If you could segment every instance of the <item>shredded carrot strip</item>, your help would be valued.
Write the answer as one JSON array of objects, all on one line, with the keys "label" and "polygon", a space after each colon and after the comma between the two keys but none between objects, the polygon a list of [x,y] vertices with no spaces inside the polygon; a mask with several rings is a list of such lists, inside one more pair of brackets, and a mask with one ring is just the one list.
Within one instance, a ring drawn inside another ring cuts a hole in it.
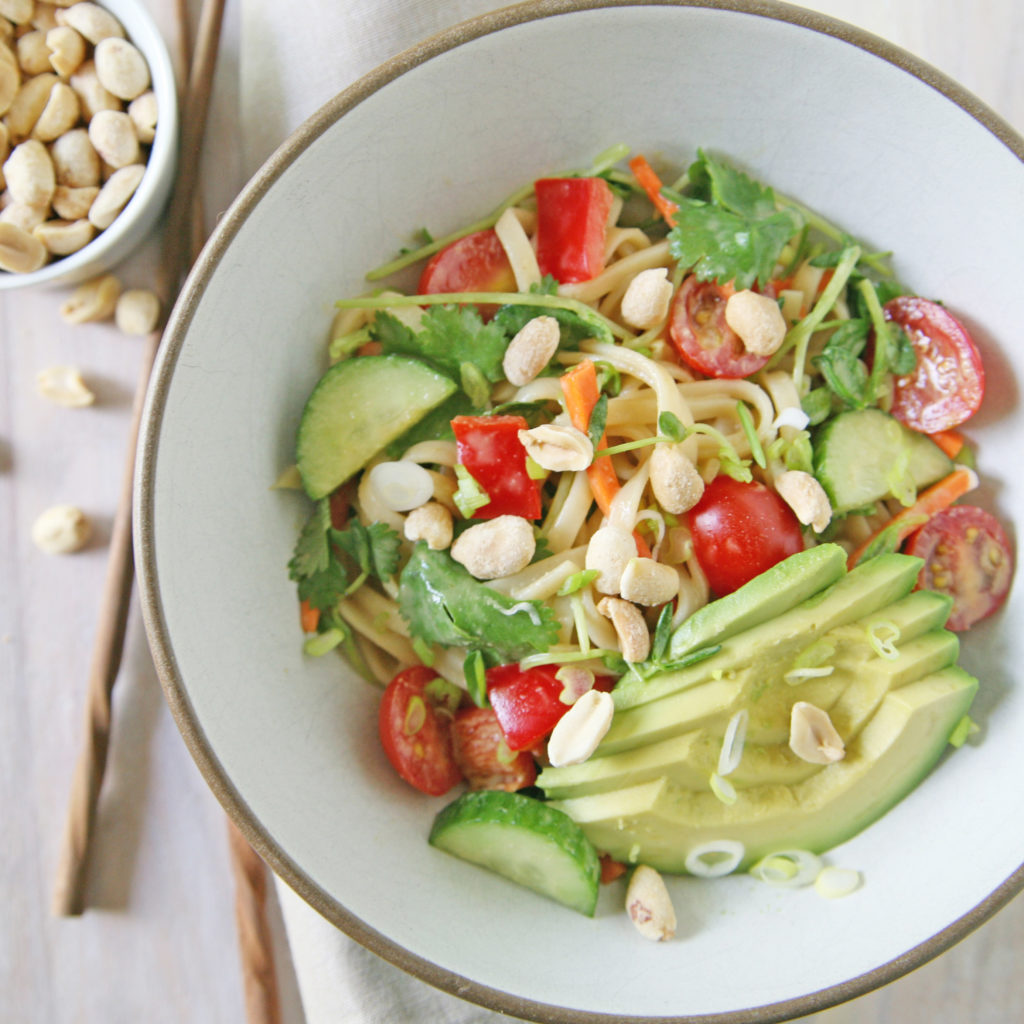
[{"label": "shredded carrot strip", "polygon": [[308,600],[302,600],[300,604],[300,621],[302,630],[306,633],[313,633],[317,631],[320,615],[320,610],[311,606]]},{"label": "shredded carrot strip", "polygon": [[962,450],[966,442],[964,435],[953,429],[941,431],[928,435],[942,450],[948,457],[955,458]]},{"label": "shredded carrot strip", "polygon": [[[592,360],[584,360],[568,370],[561,376],[560,381],[568,414],[573,425],[584,434],[588,433],[591,416],[599,398],[596,368]],[[606,516],[610,514],[612,501],[621,487],[610,456],[598,456],[586,470],[592,494],[599,508]],[[634,531],[639,555],[649,558],[650,548],[644,538]],[[606,447],[606,438],[603,433],[597,445],[598,449]]]},{"label": "shredded carrot strip", "polygon": [[[573,425],[583,433],[588,433],[591,416],[599,398],[596,369],[592,361],[584,360],[563,374],[560,380],[568,414]],[[588,478],[595,501],[605,516],[609,514],[612,500],[619,491],[620,485],[610,456],[600,456],[594,460],[587,470]],[[607,447],[603,433],[597,448]]]},{"label": "shredded carrot strip", "polygon": [[638,154],[631,159],[628,164],[637,180],[659,213],[671,228],[675,223],[674,215],[678,209],[678,205],[662,195],[663,184],[657,174],[644,156]]},{"label": "shredded carrot strip", "polygon": [[896,542],[901,543],[921,526],[923,521],[929,519],[977,486],[977,475],[968,467],[960,467],[921,493],[913,504],[903,509],[850,554],[847,563],[850,569],[857,565],[866,550],[883,531],[895,529]]}]

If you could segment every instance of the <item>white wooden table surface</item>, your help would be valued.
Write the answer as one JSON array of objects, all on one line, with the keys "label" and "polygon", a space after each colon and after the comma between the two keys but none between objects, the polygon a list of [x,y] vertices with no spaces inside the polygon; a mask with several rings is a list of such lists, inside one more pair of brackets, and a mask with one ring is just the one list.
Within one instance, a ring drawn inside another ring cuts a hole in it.
[{"label": "white wooden table surface", "polygon": [[[110,527],[119,488],[141,344],[107,324],[66,327],[56,313],[63,291],[0,293],[0,830],[0,1021],[15,1024],[116,1024],[127,1022],[210,1024],[244,1021],[224,816],[184,748],[161,696],[136,607],[132,610],[122,671],[115,692],[115,729],[90,877],[90,909],[81,919],[54,919],[49,907],[69,787],[82,736],[84,684],[95,629]],[[966,85],[1014,126],[1024,132],[1024,6],[1016,0],[820,0],[806,5],[860,25],[907,48]],[[1024,956],[1024,900],[1018,899],[956,948],[883,990],[810,1018],[817,1024],[915,1024],[932,1021],[1001,1024],[1024,1017],[1024,986],[1017,966]],[[238,1],[230,4],[204,168],[209,219],[229,201],[237,184],[237,121]],[[95,537],[86,550],[72,556],[45,556],[30,542],[30,525],[42,509],[62,501],[80,505],[95,522]],[[98,396],[93,408],[74,410],[48,405],[33,390],[37,370],[60,363],[77,364]],[[303,1020],[279,921],[272,905],[285,1023]],[[154,277],[152,245],[117,271],[126,285],[148,285]],[[173,48],[177,39],[173,3],[147,0]]]}]

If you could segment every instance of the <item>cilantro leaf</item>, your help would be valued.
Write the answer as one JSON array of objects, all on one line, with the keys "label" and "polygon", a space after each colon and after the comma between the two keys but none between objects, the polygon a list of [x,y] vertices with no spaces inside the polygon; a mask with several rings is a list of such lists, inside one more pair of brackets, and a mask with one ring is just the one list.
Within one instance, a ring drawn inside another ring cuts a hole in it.
[{"label": "cilantro leaf", "polygon": [[[581,341],[594,336],[594,326],[577,313],[567,309],[508,304],[500,307],[491,323],[502,330],[509,341],[531,320],[539,316],[550,316],[558,322],[560,335],[559,349],[577,349]],[[548,294],[543,291],[539,294]]]},{"label": "cilantro leaf", "polygon": [[355,520],[343,531],[333,529],[329,532],[331,542],[351,557],[363,574],[371,575],[382,581],[392,577],[397,570],[400,552],[400,539],[396,531],[385,523],[378,521],[366,526]]},{"label": "cilantro leaf", "polygon": [[345,595],[349,585],[348,576],[344,568],[337,559],[332,558],[326,568],[301,579],[298,584],[298,595],[300,600],[308,601],[311,606],[322,611],[332,610]]},{"label": "cilantro leaf", "polygon": [[669,234],[671,253],[681,266],[692,267],[700,280],[733,281],[736,288],[740,290],[751,287],[755,282],[766,283],[771,277],[779,255],[797,227],[789,211],[778,211],[766,219],[752,220],[725,209],[691,200],[684,200],[675,214],[676,224]]},{"label": "cilantro leaf", "polygon": [[784,246],[803,227],[800,218],[790,209],[779,209],[772,189],[699,150],[699,159],[688,172],[694,195],[679,196],[674,228],[669,233],[670,251],[681,266],[692,267],[700,280],[733,281],[737,289],[748,288],[756,282],[763,284],[769,280]]},{"label": "cilantro leaf", "polygon": [[433,305],[423,314],[419,330],[413,331],[391,314],[381,311],[376,314],[371,331],[373,338],[380,343],[384,352],[396,352],[421,358],[429,362],[456,381],[461,382],[463,364],[474,364],[490,382],[502,380],[502,360],[508,343],[504,332],[492,324],[485,324],[479,312],[471,306]]},{"label": "cilantro leaf", "polygon": [[505,596],[476,580],[446,552],[432,550],[423,542],[418,542],[400,577],[398,601],[400,612],[409,625],[412,634],[429,644],[463,647],[485,651],[488,663],[494,665],[516,661],[529,654],[547,651],[558,638],[558,625],[550,609],[538,602],[521,602]]},{"label": "cilantro leaf", "polygon": [[301,580],[327,568],[330,560],[330,551],[327,538],[327,531],[331,528],[329,502],[325,499],[316,503],[310,515],[301,530],[295,546],[293,555],[288,564],[290,579]]},{"label": "cilantro leaf", "polygon": [[848,407],[862,409],[871,404],[874,396],[870,394],[870,377],[867,366],[860,357],[866,345],[871,324],[868,320],[852,319],[843,322],[834,330],[821,354],[812,361],[820,369],[829,389]]}]

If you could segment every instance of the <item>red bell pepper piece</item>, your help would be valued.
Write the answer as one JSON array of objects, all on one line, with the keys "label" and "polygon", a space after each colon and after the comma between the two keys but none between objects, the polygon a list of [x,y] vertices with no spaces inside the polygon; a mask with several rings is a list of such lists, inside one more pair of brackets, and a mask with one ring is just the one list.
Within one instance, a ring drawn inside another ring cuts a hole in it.
[{"label": "red bell pepper piece", "polygon": [[605,240],[608,217],[613,203],[613,195],[607,183],[602,178],[550,178],[537,180],[535,186],[537,205],[537,257],[541,274],[550,274],[562,284],[590,280],[603,270],[605,261]]},{"label": "red bell pepper piece", "polygon": [[542,517],[540,481],[531,479],[527,471],[526,451],[519,439],[518,432],[529,428],[524,417],[511,415],[457,416],[451,422],[456,438],[459,461],[489,496],[490,501],[476,510],[472,518],[491,519],[508,514],[534,520]]}]

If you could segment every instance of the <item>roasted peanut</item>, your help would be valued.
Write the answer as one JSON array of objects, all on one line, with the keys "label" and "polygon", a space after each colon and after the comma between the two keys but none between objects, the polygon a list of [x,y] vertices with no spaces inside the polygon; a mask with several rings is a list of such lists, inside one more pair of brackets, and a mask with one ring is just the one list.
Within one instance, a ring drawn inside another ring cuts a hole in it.
[{"label": "roasted peanut", "polygon": [[43,551],[49,554],[65,554],[77,551],[85,546],[91,534],[91,523],[83,511],[76,506],[64,504],[51,507],[39,515],[33,524],[31,533],[34,543]]},{"label": "roasted peanut", "polygon": [[0,15],[17,26],[28,24],[31,20],[34,8],[34,0],[0,0]]},{"label": "roasted peanut", "polygon": [[63,134],[51,144],[50,151],[58,184],[75,188],[99,186],[101,178],[101,165],[99,156],[92,144],[86,128],[75,128]]},{"label": "roasted peanut", "polygon": [[556,724],[548,741],[547,750],[549,762],[556,767],[582,763],[589,758],[609,729],[614,711],[614,704],[610,694],[604,691],[590,689],[577,698]]},{"label": "roasted peanut", "polygon": [[58,81],[52,88],[48,101],[37,119],[32,131],[32,137],[45,142],[53,141],[76,125],[80,116],[80,103],[77,95],[66,82]]},{"label": "roasted peanut", "polygon": [[21,35],[16,42],[16,52],[20,68],[26,76],[34,76],[51,70],[49,58],[49,49],[46,43],[45,32],[34,30]]},{"label": "roasted peanut", "polygon": [[424,540],[432,550],[444,550],[451,546],[453,535],[453,520],[450,511],[438,502],[429,502],[409,512],[404,523],[404,537],[413,542]]},{"label": "roasted peanut", "polygon": [[621,311],[623,319],[632,326],[644,330],[655,326],[667,317],[672,294],[672,285],[668,278],[668,270],[662,266],[643,270],[632,279],[621,301]]},{"label": "roasted peanut", "polygon": [[677,919],[672,902],[663,878],[658,872],[646,865],[638,865],[633,871],[627,888],[626,899],[626,908],[631,920],[642,936],[655,941],[664,941],[674,937],[677,925]]},{"label": "roasted peanut", "polygon": [[155,137],[156,126],[158,121],[158,106],[155,92],[149,89],[131,101],[128,107],[128,112],[136,131],[139,141],[145,144],[151,143]]},{"label": "roasted peanut", "polygon": [[620,592],[623,599],[643,606],[652,607],[663,604],[675,597],[679,590],[680,583],[678,571],[673,567],[645,557],[630,558],[621,577]]},{"label": "roasted peanut", "polygon": [[124,38],[110,37],[100,41],[95,47],[94,58],[98,80],[111,93],[123,101],[131,101],[147,90],[150,84],[150,73],[148,65],[142,53],[131,43]]},{"label": "roasted peanut", "polygon": [[845,744],[826,711],[808,702],[798,700],[791,709],[789,748],[802,760],[817,764],[829,764],[845,758]]},{"label": "roasted peanut", "polygon": [[138,163],[140,158],[140,144],[130,117],[125,111],[104,110],[96,113],[89,122],[88,131],[90,141],[102,160],[108,165],[115,169]]},{"label": "roasted peanut", "polygon": [[37,207],[49,207],[56,184],[54,165],[45,146],[37,140],[26,140],[14,148],[2,167],[8,189],[14,201]]},{"label": "roasted peanut", "polygon": [[73,187],[62,185],[57,185],[52,200],[52,208],[58,217],[67,220],[76,220],[87,217],[89,210],[99,191],[99,186]]},{"label": "roasted peanut", "polygon": [[704,482],[694,464],[676,444],[660,443],[655,446],[650,462],[650,479],[652,490],[659,504],[665,511],[675,515],[682,514],[696,505],[704,492]]},{"label": "roasted peanut", "polygon": [[57,12],[57,21],[59,25],[67,25],[77,30],[86,40],[95,45],[109,37],[124,37],[124,30],[117,18],[107,10],[92,2],[79,2]]},{"label": "roasted peanut", "polygon": [[792,470],[780,474],[774,481],[776,490],[789,506],[802,524],[811,526],[816,533],[822,533],[831,521],[832,509],[828,496],[821,485],[815,477],[803,471]]},{"label": "roasted peanut", "polygon": [[85,58],[86,46],[84,38],[71,26],[58,26],[51,29],[46,33],[45,40],[49,53],[49,63],[53,70],[63,79],[68,79],[81,65]]},{"label": "roasted peanut", "polygon": [[14,224],[0,222],[0,269],[15,273],[30,273],[43,266],[47,258],[47,251],[44,245],[30,233]]},{"label": "roasted peanut", "polygon": [[733,293],[727,301],[725,308],[725,318],[728,325],[741,340],[748,351],[758,355],[771,356],[781,345],[786,333],[786,323],[778,304],[774,298],[747,289]]},{"label": "roasted peanut", "polygon": [[480,580],[496,579],[516,573],[528,565],[536,549],[536,541],[530,521],[518,516],[503,515],[470,527],[458,536],[451,548],[451,556],[466,568],[471,575]]},{"label": "roasted peanut", "polygon": [[518,432],[518,437],[529,457],[544,469],[555,472],[586,470],[593,460],[593,445],[588,436],[572,426],[549,423]]},{"label": "roasted peanut", "polygon": [[78,369],[71,366],[59,365],[46,368],[38,373],[36,379],[37,392],[43,397],[59,405],[71,408],[89,406],[95,401],[95,395],[85,384]]},{"label": "roasted peanut", "polygon": [[69,78],[69,83],[79,97],[84,117],[88,120],[101,110],[122,110],[122,102],[106,89],[100,82],[97,76],[94,59],[85,59]]},{"label": "roasted peanut", "polygon": [[86,219],[68,221],[57,219],[50,219],[33,229],[34,236],[40,240],[51,254],[59,256],[68,255],[82,248],[92,240],[97,229]]},{"label": "roasted peanut", "polygon": [[78,286],[59,308],[59,314],[65,322],[75,324],[103,320],[113,315],[121,289],[120,283],[114,275],[105,275],[90,280]]},{"label": "roasted peanut", "polygon": [[27,204],[11,201],[0,213],[0,222],[13,224],[30,233],[45,220],[48,212],[45,207],[31,206]]},{"label": "roasted peanut", "polygon": [[603,526],[595,532],[589,542],[585,558],[585,569],[598,571],[599,575],[593,581],[594,588],[603,594],[618,594],[623,572],[630,559],[637,555],[636,541],[628,531],[612,526]]},{"label": "roasted peanut", "polygon": [[12,142],[19,142],[29,137],[40,115],[48,102],[50,94],[55,84],[60,81],[56,74],[44,73],[27,79],[23,82],[12,100],[5,116],[8,129]]},{"label": "roasted peanut", "polygon": [[550,316],[542,315],[529,320],[511,340],[506,350],[503,360],[503,371],[507,379],[515,386],[522,386],[533,380],[544,368],[557,351],[560,337],[560,328],[557,320]]},{"label": "roasted peanut", "polygon": [[88,218],[98,229],[102,230],[110,226],[131,198],[143,178],[145,166],[141,164],[133,164],[117,169],[104,184],[90,209]]},{"label": "roasted peanut", "polygon": [[625,661],[632,663],[645,661],[650,652],[650,635],[641,611],[633,603],[618,597],[605,597],[598,603],[597,608],[600,613],[610,619],[618,637],[622,655]]}]

